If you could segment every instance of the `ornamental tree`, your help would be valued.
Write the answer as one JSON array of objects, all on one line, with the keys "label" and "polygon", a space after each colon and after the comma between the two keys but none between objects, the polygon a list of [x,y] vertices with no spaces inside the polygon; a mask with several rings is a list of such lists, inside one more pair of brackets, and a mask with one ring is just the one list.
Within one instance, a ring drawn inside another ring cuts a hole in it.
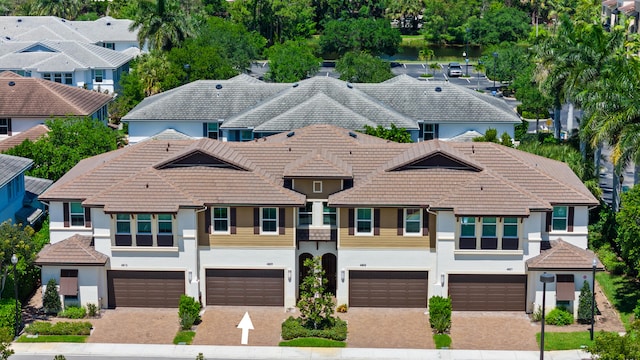
[{"label": "ornamental tree", "polygon": [[312,329],[323,329],[332,326],[334,322],[333,314],[335,305],[332,300],[332,294],[325,292],[327,281],[324,271],[322,267],[321,257],[317,256],[305,260],[303,265],[308,268],[308,275],[305,277],[300,286],[300,299],[297,305],[301,313],[300,317],[305,327]]}]

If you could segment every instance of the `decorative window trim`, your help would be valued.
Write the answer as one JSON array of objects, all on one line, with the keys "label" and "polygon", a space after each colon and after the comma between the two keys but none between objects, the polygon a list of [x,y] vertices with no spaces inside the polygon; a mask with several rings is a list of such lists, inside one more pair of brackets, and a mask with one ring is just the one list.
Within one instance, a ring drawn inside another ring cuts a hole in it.
[{"label": "decorative window trim", "polygon": [[105,73],[104,69],[95,69],[94,72],[94,82],[98,83],[102,83],[104,81]]},{"label": "decorative window trim", "polygon": [[[212,220],[212,227],[211,234],[227,235],[231,233],[230,228],[231,230],[230,221],[230,212],[231,212],[229,207],[213,207],[211,212]],[[226,230],[216,230],[216,221],[221,222],[226,222]],[[226,210],[226,217],[217,216],[216,211],[218,209],[222,209]]]},{"label": "decorative window trim", "polygon": [[313,193],[322,193],[323,191],[323,182],[321,181],[313,181]]},{"label": "decorative window trim", "polygon": [[[356,236],[374,236],[374,208],[355,208],[355,217],[354,230]],[[363,223],[363,225],[367,223],[369,224],[369,231],[359,231],[359,223]],[[370,215],[368,219],[362,218],[360,216],[360,210],[368,210]]]},{"label": "decorative window trim", "polygon": [[[70,227],[85,227],[85,211],[80,202],[69,202],[69,223]],[[74,212],[74,204],[80,207],[80,212],[76,211]],[[80,223],[81,221],[81,224],[77,224]],[[75,222],[74,220],[75,217]]]},{"label": "decorative window trim", "polygon": [[[337,209],[334,207],[330,207],[328,206],[328,202],[324,202],[322,203],[323,207],[323,215],[322,213],[323,220],[322,222],[323,226],[336,226],[337,224]],[[331,222],[327,223],[326,218],[329,217],[329,219],[333,218],[333,225]]]},{"label": "decorative window trim", "polygon": [[[419,208],[404,208],[403,211],[403,236],[422,236],[424,218],[423,217],[423,210]],[[418,223],[418,232],[407,232],[408,223]],[[411,220],[408,218],[409,212],[413,213],[417,212],[418,216],[418,220],[412,219]]]},{"label": "decorative window trim", "polygon": [[[551,232],[567,232],[568,230],[569,207],[567,206],[554,206],[553,209],[552,213],[551,226]],[[561,221],[564,220],[564,224],[563,228],[558,228],[556,229],[555,223]],[[560,216],[556,214],[556,210],[560,211],[560,209],[564,209],[565,214],[564,216]]]},{"label": "decorative window trim", "polygon": [[[219,137],[219,123],[217,122],[209,122],[204,126],[206,126],[206,130],[205,135],[207,138],[214,139],[218,139]],[[215,125],[215,129],[211,129],[213,125]]]},{"label": "decorative window trim", "polygon": [[[115,234],[118,235],[130,235],[132,234],[131,229],[131,215],[129,214],[117,213],[115,219],[115,223],[116,225],[115,230]],[[127,232],[120,232],[118,226],[119,223],[125,223],[129,226],[129,231]],[[126,219],[123,217],[126,216]],[[122,216],[122,218],[118,217]]]},{"label": "decorative window trim", "polygon": [[[312,226],[313,224],[313,202],[308,201],[305,205],[305,207],[302,207],[298,208],[298,226],[305,227]],[[303,220],[303,216],[308,218],[308,223],[303,223],[302,218]]]},{"label": "decorative window trim", "polygon": [[[260,209],[260,235],[279,235],[279,212],[277,207],[265,207]],[[272,210],[276,213],[274,218],[264,218],[265,210]],[[269,222],[269,223],[273,222],[275,225],[273,231],[265,231],[265,222]]]}]

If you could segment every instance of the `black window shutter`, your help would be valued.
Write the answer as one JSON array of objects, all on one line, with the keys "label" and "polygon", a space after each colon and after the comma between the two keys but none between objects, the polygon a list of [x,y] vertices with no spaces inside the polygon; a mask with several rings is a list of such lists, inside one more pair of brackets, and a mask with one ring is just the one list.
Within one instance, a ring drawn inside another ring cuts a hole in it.
[{"label": "black window shutter", "polygon": [[280,235],[284,235],[285,233],[285,210],[287,209],[283,208],[279,208],[279,213],[278,217],[279,225],[279,233]]},{"label": "black window shutter", "polygon": [[210,207],[207,207],[204,214],[205,218],[205,229],[207,234],[209,234],[212,232],[211,227],[212,216],[211,209]]},{"label": "black window shutter", "polygon": [[90,208],[86,208],[84,209],[85,227],[91,228],[90,227],[92,226],[91,217],[91,212]]},{"label": "black window shutter", "polygon": [[422,225],[423,229],[423,236],[429,236],[429,213],[426,208],[425,210],[424,208],[423,213]]},{"label": "black window shutter", "polygon": [[207,123],[203,123],[203,137],[208,137],[208,125]]},{"label": "black window shutter", "polygon": [[568,222],[567,231],[569,232],[573,232],[574,230],[574,224],[575,208],[573,207],[568,207]]},{"label": "black window shutter", "polygon": [[236,234],[236,208],[231,208],[230,211],[230,233],[232,234]]},{"label": "black window shutter", "polygon": [[7,135],[10,136],[12,135],[12,127],[11,118],[8,118],[7,121]]},{"label": "black window shutter", "polygon": [[259,234],[260,232],[260,213],[259,215],[260,210],[259,208],[255,208],[253,209],[254,223],[254,234]]},{"label": "black window shutter", "polygon": [[419,132],[418,136],[419,140],[424,140],[424,123],[419,123]]},{"label": "black window shutter", "polygon": [[546,215],[546,230],[547,232],[551,232],[552,226],[552,212],[547,212]]},{"label": "black window shutter", "polygon": [[349,226],[348,233],[350,235],[354,235],[354,216],[355,216],[353,207],[352,209],[351,207],[349,210],[348,208],[348,228]]},{"label": "black window shutter", "polygon": [[438,139],[439,137],[439,124],[434,124],[434,139]]},{"label": "black window shutter", "polygon": [[63,202],[63,211],[64,223],[64,227],[68,227],[70,226],[69,219],[70,216],[69,211],[69,203],[67,202]]},{"label": "black window shutter", "polygon": [[397,235],[399,235],[399,236],[403,235],[403,229],[404,223],[403,225],[404,219],[404,212],[402,208],[398,208],[400,209],[397,209]]},{"label": "black window shutter", "polygon": [[376,209],[378,208],[374,209],[374,235],[380,235],[380,209]]}]

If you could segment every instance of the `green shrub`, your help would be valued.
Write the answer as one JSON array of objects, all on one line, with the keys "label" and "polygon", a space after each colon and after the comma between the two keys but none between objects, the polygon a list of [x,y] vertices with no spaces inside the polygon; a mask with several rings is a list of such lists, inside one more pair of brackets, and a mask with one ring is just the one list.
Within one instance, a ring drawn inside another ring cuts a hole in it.
[{"label": "green shrub", "polygon": [[60,322],[53,324],[48,322],[36,321],[25,328],[25,332],[28,334],[51,335],[90,335],[92,324],[88,322]]},{"label": "green shrub", "polygon": [[546,316],[546,324],[562,326],[572,324],[574,319],[572,314],[565,309],[567,308],[562,307],[558,307],[550,311]]},{"label": "green shrub", "polygon": [[296,338],[313,337],[317,337],[340,341],[344,341],[347,336],[347,323],[339,318],[335,318],[333,326],[323,330],[319,329],[310,329],[303,326],[302,321],[298,318],[290,317],[282,323],[282,338],[285,340],[290,340]]},{"label": "green shrub", "polygon": [[640,320],[640,299],[639,299],[633,311],[635,321],[636,320]]},{"label": "green shrub", "polygon": [[451,347],[451,343],[452,341],[450,336],[446,334],[434,334],[433,337],[434,342],[436,347],[436,349],[449,348]]},{"label": "green shrub", "polygon": [[[593,294],[590,287],[588,282],[585,280],[581,289],[579,300],[579,304],[577,318],[577,322],[581,324],[590,324],[592,319],[592,303],[594,306],[595,311],[595,304],[593,304]],[[597,313],[597,311],[594,312]]]},{"label": "green shrub", "polygon": [[450,298],[446,298],[439,296],[434,296],[429,299],[429,319],[431,328],[437,333],[439,334],[447,332],[451,326],[451,317],[452,307]]},{"label": "green shrub", "polygon": [[614,275],[621,275],[626,274],[628,269],[626,264],[621,260],[609,244],[605,244],[597,251],[598,257],[601,261],[607,270]]},{"label": "green shrub", "polygon": [[63,355],[56,355],[53,360],[66,360],[66,357]]},{"label": "green shrub", "polygon": [[76,319],[81,319],[85,317],[87,312],[86,309],[87,308],[75,306],[68,306],[62,311],[58,313],[58,316],[63,318]]},{"label": "green shrub", "polygon": [[14,335],[15,330],[14,328],[4,327],[0,327],[0,343],[8,343],[12,342],[14,339],[13,333]]},{"label": "green shrub", "polygon": [[87,308],[88,316],[93,317],[94,317],[98,316],[99,312],[98,306],[97,305],[92,303],[88,303],[87,306]]},{"label": "green shrub", "polygon": [[16,320],[16,308],[19,308],[20,308],[20,302],[18,302],[18,306],[16,307],[16,303],[15,299],[11,298],[7,298],[5,299],[0,299],[0,328],[4,328],[11,329],[10,334],[11,338],[15,337]]},{"label": "green shrub", "polygon": [[196,355],[196,360],[206,360],[203,354],[204,353],[198,353],[197,357]]},{"label": "green shrub", "polygon": [[59,294],[57,288],[56,280],[52,278],[48,281],[45,293],[43,297],[43,304],[44,310],[46,314],[56,314],[61,311],[62,307]]},{"label": "green shrub", "polygon": [[540,322],[542,319],[542,307],[540,306],[538,306],[531,315],[531,317],[532,321],[536,322]]},{"label": "green shrub", "polygon": [[195,324],[200,323],[200,314],[201,304],[192,297],[185,295],[181,295],[179,306],[179,316],[181,328],[184,330],[189,330]]}]

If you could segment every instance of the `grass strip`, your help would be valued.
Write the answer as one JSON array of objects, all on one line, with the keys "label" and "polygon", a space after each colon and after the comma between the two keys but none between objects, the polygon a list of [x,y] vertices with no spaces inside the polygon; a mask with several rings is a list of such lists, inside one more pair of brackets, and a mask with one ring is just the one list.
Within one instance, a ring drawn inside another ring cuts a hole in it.
[{"label": "grass strip", "polygon": [[36,337],[28,337],[22,334],[17,340],[17,342],[22,343],[46,343],[53,342],[76,343],[85,343],[88,337],[89,336],[83,335],[40,335]]},{"label": "grass strip", "polygon": [[[545,332],[545,351],[570,350],[581,349],[594,343],[590,340],[590,331],[581,331],[579,332]],[[540,343],[540,333],[536,333],[536,340],[539,347]]]},{"label": "grass strip", "polygon": [[177,345],[181,343],[189,345],[191,345],[195,336],[195,331],[185,330],[180,330],[176,335],[173,340],[173,343]]},{"label": "grass strip", "polygon": [[450,336],[446,334],[435,334],[434,333],[433,338],[436,348],[437,349],[447,348],[451,348],[451,344],[452,340]]},{"label": "grass strip", "polygon": [[289,347],[346,347],[346,342],[327,339],[321,338],[310,337],[306,338],[299,338],[287,341],[280,342],[278,346]]},{"label": "grass strip", "polygon": [[616,275],[606,272],[601,272],[596,274],[596,278],[601,288],[610,302],[613,304],[620,314],[621,321],[622,321],[626,328],[628,328],[630,323],[630,319],[633,313],[634,308],[640,299],[640,283],[623,275]]}]

